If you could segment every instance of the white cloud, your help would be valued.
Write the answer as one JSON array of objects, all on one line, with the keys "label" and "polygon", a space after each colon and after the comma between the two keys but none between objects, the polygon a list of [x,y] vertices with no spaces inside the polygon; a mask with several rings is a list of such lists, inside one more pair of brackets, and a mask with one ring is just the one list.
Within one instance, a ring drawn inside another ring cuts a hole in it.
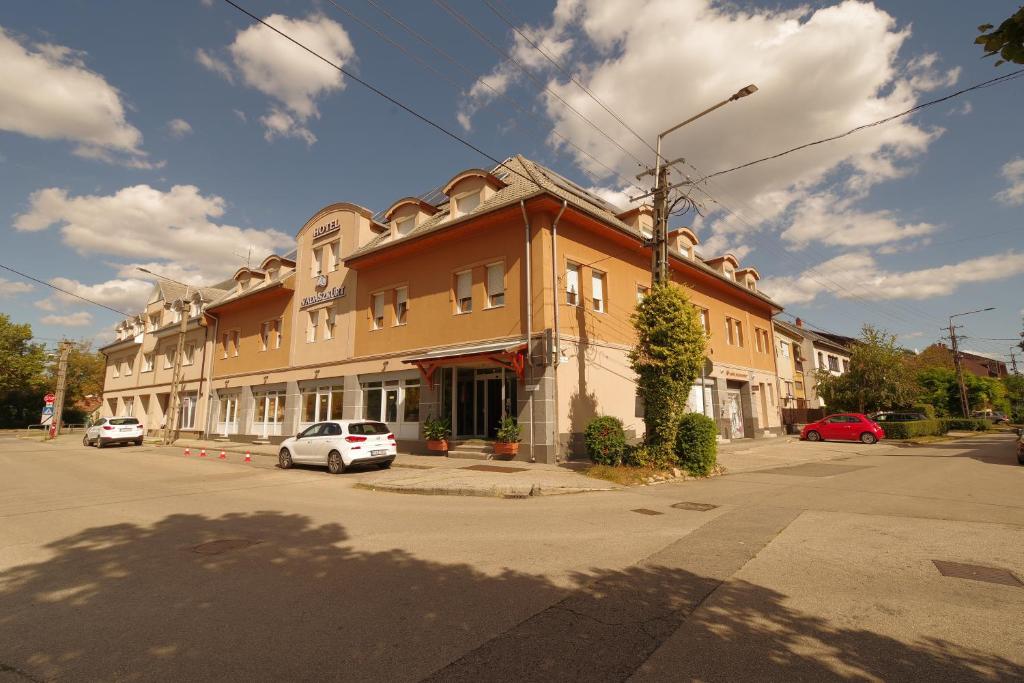
[{"label": "white cloud", "polygon": [[[266,129],[265,138],[293,137],[312,145],[316,138],[306,125],[310,119],[319,117],[317,100],[328,93],[345,89],[342,73],[263,25],[254,25],[239,31],[227,49],[235,69],[202,48],[196,52],[197,60],[205,67],[232,82],[236,71],[243,83],[273,98],[281,106],[274,106],[260,119]],[[347,33],[342,25],[316,12],[305,18],[291,18],[277,14],[266,17],[266,22],[343,68],[355,58],[355,50]]]},{"label": "white cloud", "polygon": [[172,136],[179,139],[185,137],[193,132],[192,126],[186,121],[180,118],[174,118],[168,122],[167,126],[169,131]]},{"label": "white cloud", "polygon": [[146,259],[165,269],[165,263],[178,264],[204,272],[208,277],[221,278],[230,275],[240,262],[235,254],[253,248],[253,259],[259,259],[274,250],[290,248],[294,243],[290,236],[272,229],[247,229],[215,222],[225,211],[225,199],[215,195],[202,195],[197,187],[190,185],[176,185],[166,192],[144,184],[124,188],[111,195],[85,195],[73,197],[60,187],[43,189],[31,194],[29,211],[15,217],[14,228],[24,232],[37,232],[59,225],[63,242],[83,255],[96,254],[109,258]]},{"label": "white cloud", "polygon": [[233,109],[234,114],[238,117],[241,122],[246,123],[248,122],[248,118],[245,112],[241,110],[237,109]]},{"label": "white cloud", "polygon": [[91,324],[92,320],[91,313],[84,311],[64,315],[51,315],[43,316],[39,321],[44,324],[53,325],[75,327],[85,326]]},{"label": "white cloud", "polygon": [[1001,175],[1010,185],[996,194],[995,197],[1000,202],[1010,206],[1017,206],[1024,205],[1024,158],[1017,158],[1001,166]]},{"label": "white cloud", "polygon": [[759,287],[779,303],[785,305],[810,303],[822,294],[829,293],[842,298],[867,298],[872,300],[909,299],[918,300],[952,294],[961,284],[994,281],[1016,276],[1024,272],[1024,252],[1012,252],[979,257],[952,264],[902,272],[892,272],[882,269],[870,254],[855,252],[838,256],[798,275],[767,278]]},{"label": "white cloud", "polygon": [[14,281],[0,277],[0,299],[7,298],[33,291],[34,286],[28,283],[18,281]]},{"label": "white cloud", "polygon": [[143,134],[126,120],[125,107],[118,90],[101,75],[88,69],[84,62],[84,54],[61,45],[21,43],[0,27],[0,60],[4,73],[0,81],[0,129],[47,140],[65,139],[76,143],[75,155],[140,168],[151,168],[157,165],[146,160],[146,154],[141,148]]},{"label": "white cloud", "polygon": [[[131,277],[124,279],[115,279],[91,285],[86,284],[74,279],[59,277],[50,280],[50,284],[82,297],[129,314],[143,308],[154,286],[151,282],[142,279],[140,274],[138,277]],[[51,299],[56,303],[66,306],[83,304],[81,299],[58,291]],[[55,310],[40,305],[45,310]]]},{"label": "white cloud", "polygon": [[[629,3],[609,3],[602,0],[561,0],[547,27],[529,29],[562,52],[576,79],[649,142],[667,128],[753,82],[761,89],[754,95],[728,105],[665,138],[663,152],[667,158],[686,157],[682,171],[695,178],[909,109],[925,91],[947,87],[958,79],[959,69],[940,70],[935,54],[900,55],[911,32],[874,4],[849,0],[821,8],[739,10],[735,4],[698,0],[639,0]],[[905,240],[934,230],[932,225],[904,221],[890,212],[858,212],[853,203],[864,198],[875,184],[908,175],[912,163],[942,131],[922,128],[907,117],[716,179],[702,188],[745,218],[735,219],[699,191],[694,194],[709,206],[702,239],[716,235],[733,247],[743,246],[745,233],[793,228],[789,236],[841,245]],[[546,94],[540,98],[555,128],[584,150],[614,168],[630,183],[639,161],[652,164],[654,154],[604,108],[526,44],[548,87],[628,150],[626,154],[554,97]],[[816,230],[789,220],[830,214],[833,207],[838,215],[827,219],[834,229],[864,219],[873,225],[868,237]],[[615,178],[585,154],[566,146],[580,168],[622,188],[623,180]],[[469,91],[460,110],[464,115],[482,102],[479,91]],[[510,86],[519,80],[507,65],[500,65],[490,77],[509,75]],[[517,38],[511,47],[518,55],[524,43]],[[565,144],[553,135],[548,141],[555,147]]]},{"label": "white cloud", "polygon": [[55,297],[49,297],[35,301],[34,305],[41,310],[52,312],[56,311],[58,307]]},{"label": "white cloud", "polygon": [[234,83],[234,76],[228,64],[202,48],[197,48],[195,55],[196,61],[202,66],[208,70],[222,77],[230,83]]},{"label": "white cloud", "polygon": [[798,204],[788,227],[781,233],[781,237],[797,247],[801,247],[812,241],[819,241],[830,245],[852,247],[874,245],[928,235],[937,229],[935,225],[925,222],[909,224],[900,222],[889,210],[863,211],[847,208],[848,204],[831,192],[823,192],[806,198]]}]

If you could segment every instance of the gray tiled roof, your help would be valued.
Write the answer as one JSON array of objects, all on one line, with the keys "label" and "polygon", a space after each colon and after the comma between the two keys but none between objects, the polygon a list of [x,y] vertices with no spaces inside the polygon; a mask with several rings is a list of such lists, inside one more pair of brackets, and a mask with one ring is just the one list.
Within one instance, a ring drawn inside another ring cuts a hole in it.
[{"label": "gray tiled roof", "polygon": [[[190,296],[194,291],[198,290],[203,300],[207,302],[213,301],[223,296],[235,285],[234,280],[230,279],[210,286],[194,288],[189,289]],[[157,280],[160,290],[161,296],[165,302],[172,302],[184,298],[186,291],[186,287],[180,284],[161,279]]]},{"label": "gray tiled roof", "polygon": [[232,279],[226,282],[231,286],[229,290],[223,293],[219,299],[215,299],[209,304],[207,308],[213,308],[229,302],[237,300],[258,292],[265,290],[282,283],[296,271],[292,268],[287,268],[283,267],[278,270],[276,277],[266,277],[257,284],[250,285],[250,287],[244,290],[238,289],[236,281]]},{"label": "gray tiled roof", "polygon": [[849,344],[838,341],[836,338],[848,339],[855,341],[851,338],[821,333],[802,327],[798,327],[790,323],[781,320],[775,319],[774,324],[791,334],[810,340],[813,343],[828,345],[838,349],[849,350]]},{"label": "gray tiled roof", "polygon": [[[520,155],[514,155],[491,171],[508,184],[477,207],[468,215],[454,220],[450,219],[449,202],[438,204],[439,212],[419,225],[407,235],[393,240],[388,232],[378,235],[366,244],[349,255],[349,259],[359,257],[458,224],[471,217],[516,203],[523,199],[546,193],[563,200],[570,206],[588,213],[620,230],[641,240],[648,239],[640,231],[619,219],[617,215],[622,209],[607,202],[555,172]],[[672,256],[730,284],[780,310],[781,306],[759,291],[752,291],[698,260],[692,260],[676,250],[669,250]]]}]

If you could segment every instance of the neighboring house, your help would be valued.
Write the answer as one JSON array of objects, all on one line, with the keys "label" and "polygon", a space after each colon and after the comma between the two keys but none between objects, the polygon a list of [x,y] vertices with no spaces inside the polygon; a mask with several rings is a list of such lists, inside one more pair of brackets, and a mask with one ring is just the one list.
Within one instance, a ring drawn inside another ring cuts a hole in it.
[{"label": "neighboring house", "polygon": [[[965,351],[960,351],[962,371],[981,377],[998,378],[1006,378],[1009,374],[1008,366],[1004,361]],[[940,342],[932,345],[920,353],[930,352],[942,356],[947,356],[951,368],[953,363],[953,353],[946,344]]]},{"label": "neighboring house", "polygon": [[806,380],[804,370],[803,349],[804,336],[799,329],[776,320],[773,325],[777,341],[776,355],[779,383],[779,395],[781,399],[783,408],[807,408]]},{"label": "neighboring house", "polygon": [[[210,381],[189,375],[209,409],[200,429],[222,438],[276,442],[324,419],[366,418],[388,422],[406,452],[425,449],[421,426],[428,417],[450,419],[455,449],[468,440],[493,438],[503,416],[515,417],[523,429],[519,458],[550,462],[583,452],[581,435],[595,415],[617,415],[636,435],[643,432],[642,410],[627,355],[635,340],[629,317],[650,286],[652,210],[646,206],[622,211],[548,169],[517,155],[493,170],[469,169],[454,176],[432,200],[402,197],[378,217],[356,204],[336,203],[317,211],[297,232],[295,257],[270,256],[257,268],[241,268],[204,307],[205,333]],[[672,231],[670,266],[673,281],[685,286],[710,337],[705,369],[690,393],[689,408],[713,417],[725,439],[782,433],[772,316],[782,309],[757,289],[758,273],[729,254],[706,262],[695,251],[700,240],[688,228]]]},{"label": "neighboring house", "polygon": [[806,328],[801,319],[797,318],[794,325],[777,319],[774,322],[776,330],[793,338],[800,337],[800,355],[803,377],[803,384],[806,403],[804,407],[813,409],[827,407],[816,391],[816,371],[823,370],[838,376],[849,371],[851,344],[857,342],[853,338],[823,333]]},{"label": "neighboring house", "polygon": [[223,296],[231,283],[221,283],[212,287],[187,288],[161,279],[154,287],[149,302],[140,314],[117,325],[115,341],[99,349],[106,359],[106,369],[101,416],[128,415],[138,417],[143,423],[148,434],[156,434],[168,420],[167,412],[182,315],[188,318],[182,361],[182,379],[177,406],[179,431],[195,434],[205,432],[206,399],[207,389],[203,382],[208,377],[210,354],[213,337],[204,311],[210,302]]}]

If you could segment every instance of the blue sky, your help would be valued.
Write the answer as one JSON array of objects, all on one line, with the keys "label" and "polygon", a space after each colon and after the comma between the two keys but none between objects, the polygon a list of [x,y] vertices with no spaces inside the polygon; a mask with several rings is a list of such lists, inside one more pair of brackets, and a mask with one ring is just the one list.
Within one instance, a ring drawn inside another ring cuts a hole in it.
[{"label": "blue sky", "polygon": [[[462,169],[491,163],[271,36],[251,30],[251,21],[220,0],[175,2],[65,2],[61,6],[14,0],[0,4],[0,46],[16,74],[0,85],[0,200],[2,263],[131,311],[146,289],[131,268],[141,263],[180,278],[217,280],[242,263],[249,244],[261,250],[280,248],[318,207],[342,199],[380,210],[402,195],[426,193]],[[363,0],[336,1],[440,72],[431,72],[327,0],[246,0],[242,4],[319,44],[356,73],[499,158],[521,152],[616,200],[637,191],[623,186],[652,153],[567,77],[569,72],[645,139],[752,81],[762,90],[668,137],[667,154],[687,157],[691,178],[844,130],[1013,69],[993,66],[972,43],[977,23],[1002,20],[1018,2],[942,3],[924,12],[919,2],[710,5],[703,1],[492,3],[568,71],[557,69],[483,4],[452,0],[446,4],[519,62],[527,72],[498,56],[438,3],[374,0],[463,65],[452,64]],[[985,340],[1018,335],[1024,306],[1024,167],[1019,112],[1024,110],[1024,78],[973,93],[871,131],[713,180],[694,192],[706,215],[679,218],[697,229],[708,257],[730,249],[761,272],[763,287],[812,324],[851,335],[866,320],[899,334],[907,346],[927,346],[950,313],[995,305],[998,310],[966,318],[967,348],[1005,354],[1011,343]],[[44,338],[102,336],[118,317],[0,272],[0,308]],[[550,136],[551,128],[589,153],[587,157]],[[564,100],[596,124],[603,134],[565,107]]]}]

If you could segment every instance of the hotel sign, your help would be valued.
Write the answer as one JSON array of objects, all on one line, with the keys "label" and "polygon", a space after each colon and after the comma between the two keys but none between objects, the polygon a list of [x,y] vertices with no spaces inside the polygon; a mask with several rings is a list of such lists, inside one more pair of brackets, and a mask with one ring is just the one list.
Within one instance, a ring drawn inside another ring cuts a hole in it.
[{"label": "hotel sign", "polygon": [[322,236],[340,229],[340,222],[338,218],[331,221],[320,225],[315,228],[312,236],[314,240]]},{"label": "hotel sign", "polygon": [[303,308],[310,306],[346,296],[345,295],[345,286],[336,286],[334,287],[303,298],[299,306]]}]

